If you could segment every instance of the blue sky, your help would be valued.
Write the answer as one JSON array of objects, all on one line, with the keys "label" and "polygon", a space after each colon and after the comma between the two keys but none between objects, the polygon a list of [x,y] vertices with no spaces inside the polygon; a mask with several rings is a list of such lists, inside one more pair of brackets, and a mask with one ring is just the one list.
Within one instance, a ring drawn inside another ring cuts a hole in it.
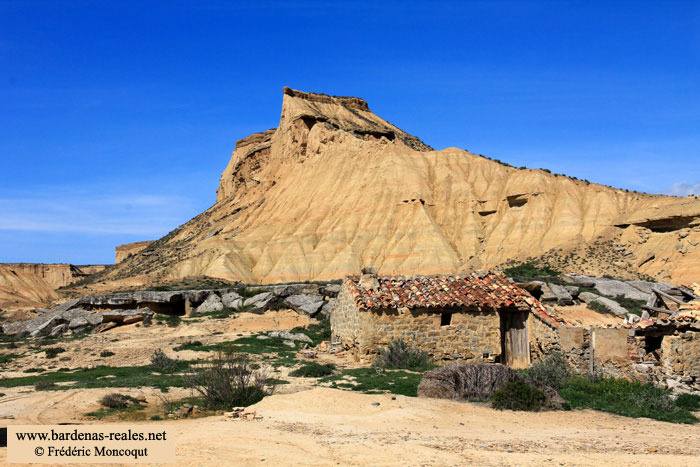
[{"label": "blue sky", "polygon": [[672,2],[617,1],[594,2],[540,1],[410,2],[274,1],[240,2],[208,1],[128,2],[0,0],[0,262],[70,262],[77,264],[113,262],[115,244],[160,237],[213,204],[218,181],[238,138],[278,125],[283,87],[365,98],[374,112],[438,149],[460,147],[520,166],[543,167],[595,182],[652,193],[700,194],[700,1]]}]

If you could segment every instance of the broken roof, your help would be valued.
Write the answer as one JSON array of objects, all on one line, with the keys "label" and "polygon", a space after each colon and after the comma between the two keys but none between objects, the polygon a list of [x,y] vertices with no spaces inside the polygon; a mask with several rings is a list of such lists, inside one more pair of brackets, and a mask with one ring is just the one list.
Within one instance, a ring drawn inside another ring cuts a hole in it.
[{"label": "broken roof", "polygon": [[502,274],[491,272],[484,274],[417,276],[376,276],[379,286],[373,290],[359,287],[360,275],[346,277],[345,283],[359,309],[369,310],[400,307],[417,308],[467,307],[482,310],[496,310],[509,307],[524,307],[530,309],[535,315],[548,324],[555,327],[567,323],[561,318],[549,311],[536,299],[523,289],[513,284]]}]

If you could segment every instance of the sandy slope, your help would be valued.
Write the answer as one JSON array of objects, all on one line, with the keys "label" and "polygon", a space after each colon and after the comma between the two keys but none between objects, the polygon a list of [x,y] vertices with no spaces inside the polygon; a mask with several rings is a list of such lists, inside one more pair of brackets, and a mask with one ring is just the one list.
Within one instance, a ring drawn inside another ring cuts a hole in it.
[{"label": "sandy slope", "polygon": [[[585,411],[528,414],[496,411],[474,404],[422,399],[384,395],[369,395],[324,388],[318,388],[297,393],[268,397],[253,408],[264,417],[261,421],[230,421],[221,417],[163,422],[177,439],[178,466],[247,465],[612,465],[696,465],[700,450],[700,427],[674,425],[642,419],[638,420]],[[105,390],[80,390],[62,393],[22,395],[12,402],[18,413],[10,423],[31,422],[51,423],[71,421],[86,422],[79,417],[81,401],[97,399]],[[0,462],[4,461],[7,451],[0,448]],[[7,401],[0,404],[1,413],[7,411]],[[39,416],[25,416],[30,411]]]}]

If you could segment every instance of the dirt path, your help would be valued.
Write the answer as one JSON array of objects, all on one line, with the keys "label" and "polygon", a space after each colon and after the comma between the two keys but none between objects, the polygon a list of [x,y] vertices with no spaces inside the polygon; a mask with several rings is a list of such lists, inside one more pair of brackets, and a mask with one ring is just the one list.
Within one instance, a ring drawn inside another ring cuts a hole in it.
[{"label": "dirt path", "polygon": [[[529,413],[502,412],[474,404],[386,395],[368,395],[325,388],[268,397],[253,408],[264,418],[260,421],[234,421],[219,417],[164,422],[177,441],[178,466],[255,465],[582,465],[587,466],[622,465],[697,465],[700,454],[700,427],[670,424],[643,419],[632,419],[588,411]],[[13,424],[74,422],[91,423],[79,415],[95,407],[95,402],[106,389],[70,390],[47,398],[42,394],[27,394],[13,401],[0,403],[0,413],[7,413],[7,404],[19,407],[13,420],[3,420]],[[6,459],[6,449],[0,449],[0,463]]]}]

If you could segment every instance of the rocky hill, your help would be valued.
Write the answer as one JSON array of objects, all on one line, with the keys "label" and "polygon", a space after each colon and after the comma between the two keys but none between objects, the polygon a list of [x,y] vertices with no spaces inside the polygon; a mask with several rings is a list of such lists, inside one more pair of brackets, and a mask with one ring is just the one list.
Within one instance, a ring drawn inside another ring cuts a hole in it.
[{"label": "rocky hill", "polygon": [[44,307],[61,297],[56,291],[57,288],[68,285],[85,278],[89,275],[105,270],[103,265],[78,266],[67,264],[12,263],[0,263],[0,310],[7,310],[30,307]]},{"label": "rocky hill", "polygon": [[352,97],[334,97],[284,88],[280,126],[239,140],[222,176],[215,206],[123,261],[99,279],[111,283],[148,283],[154,280],[200,275],[254,283],[272,283],[334,279],[359,270],[364,264],[376,265],[382,274],[415,274],[452,273],[519,262],[534,258],[571,272],[632,278],[642,276],[683,284],[700,280],[700,200],[628,192],[534,169],[518,169],[454,147],[437,151],[372,113],[364,100]]}]

